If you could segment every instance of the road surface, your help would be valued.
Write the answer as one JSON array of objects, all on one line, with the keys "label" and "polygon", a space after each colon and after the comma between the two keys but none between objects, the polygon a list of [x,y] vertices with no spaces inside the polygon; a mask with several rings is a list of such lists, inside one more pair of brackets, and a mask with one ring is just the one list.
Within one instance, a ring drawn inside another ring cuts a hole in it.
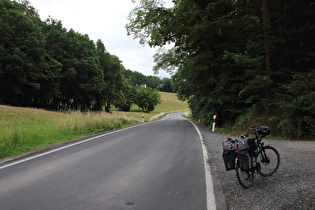
[{"label": "road surface", "polygon": [[110,132],[40,154],[34,155],[7,165],[0,166],[0,209],[77,209],[157,209],[161,210],[172,209],[206,209],[213,204],[213,192],[211,192],[211,180],[207,180],[207,173],[205,173],[205,165],[203,148],[198,131],[190,121],[181,118],[179,113],[169,115],[163,120],[138,125]]}]

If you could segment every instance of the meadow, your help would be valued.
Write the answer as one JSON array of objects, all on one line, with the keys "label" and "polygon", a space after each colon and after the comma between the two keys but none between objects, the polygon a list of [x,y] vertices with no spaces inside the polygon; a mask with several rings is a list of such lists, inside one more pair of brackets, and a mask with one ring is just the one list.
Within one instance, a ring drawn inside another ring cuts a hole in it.
[{"label": "meadow", "polygon": [[145,113],[141,112],[139,107],[133,106],[130,112],[113,111],[111,114],[103,112],[89,112],[83,113],[78,111],[60,112],[49,111],[41,109],[16,107],[0,105],[0,159],[37,149],[47,146],[81,137],[103,132],[124,127],[142,122],[142,114],[146,122],[155,120],[165,114],[180,111],[188,111],[188,103],[177,100],[176,94],[170,93],[160,92],[162,101],[152,113]]}]

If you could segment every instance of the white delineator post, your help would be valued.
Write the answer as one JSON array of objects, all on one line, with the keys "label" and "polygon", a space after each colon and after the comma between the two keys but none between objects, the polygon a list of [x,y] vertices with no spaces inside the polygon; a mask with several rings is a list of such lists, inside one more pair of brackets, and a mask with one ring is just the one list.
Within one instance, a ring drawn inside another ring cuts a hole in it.
[{"label": "white delineator post", "polygon": [[214,114],[213,119],[212,132],[216,131],[215,130],[215,124],[216,114],[215,116]]},{"label": "white delineator post", "polygon": [[144,123],[144,115],[142,115],[142,123]]}]

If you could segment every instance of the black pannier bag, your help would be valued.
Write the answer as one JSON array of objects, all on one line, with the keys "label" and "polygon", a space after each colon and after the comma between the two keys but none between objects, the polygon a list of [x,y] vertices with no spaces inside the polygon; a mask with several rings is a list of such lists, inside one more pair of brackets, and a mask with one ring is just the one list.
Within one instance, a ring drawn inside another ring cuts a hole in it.
[{"label": "black pannier bag", "polygon": [[255,169],[256,165],[256,161],[255,152],[257,145],[256,147],[255,139],[253,138],[243,138],[239,140],[239,153],[240,165],[241,169],[246,170],[251,170]]},{"label": "black pannier bag", "polygon": [[254,138],[248,138],[247,143],[249,147],[249,151],[251,152],[255,152],[255,151],[257,147],[256,143]]},{"label": "black pannier bag", "polygon": [[225,165],[225,167],[227,171],[235,169],[235,151],[231,151],[225,150],[223,152],[223,157]]},{"label": "black pannier bag", "polygon": [[223,157],[225,165],[225,167],[227,171],[235,169],[235,160],[236,156],[235,154],[235,150],[238,150],[237,145],[237,140],[233,140],[229,138],[228,139],[222,143],[223,149]]},{"label": "black pannier bag", "polygon": [[248,150],[243,150],[238,153],[240,154],[239,157],[240,165],[241,169],[246,171],[246,170],[248,171],[256,169],[256,157],[253,153],[252,155]]}]

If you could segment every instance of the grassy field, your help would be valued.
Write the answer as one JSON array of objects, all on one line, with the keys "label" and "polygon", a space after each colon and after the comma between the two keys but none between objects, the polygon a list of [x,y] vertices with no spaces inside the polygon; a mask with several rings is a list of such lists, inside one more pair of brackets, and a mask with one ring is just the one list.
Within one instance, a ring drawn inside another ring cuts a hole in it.
[{"label": "grassy field", "polygon": [[83,113],[75,111],[65,113],[49,111],[40,109],[13,107],[0,105],[0,159],[47,146],[61,142],[93,134],[128,126],[134,124],[141,123],[142,114],[145,116],[145,121],[149,121],[157,119],[160,116],[164,114],[176,111],[184,111],[189,109],[186,102],[178,101],[174,93],[168,93],[160,92],[162,100],[162,104],[159,104],[154,111],[148,114],[140,112],[140,109],[136,106],[132,107],[131,112],[122,112],[116,111],[111,114],[103,112],[93,112]]},{"label": "grassy field", "polygon": [[143,113],[139,107],[135,105],[132,107],[130,112],[115,112],[113,113],[118,113],[126,115],[126,116],[138,119],[141,119],[143,114],[146,121],[149,121],[154,120],[166,113],[177,112],[190,110],[189,109],[187,102],[183,102],[178,100],[175,93],[172,93],[160,92],[162,101],[162,103],[157,105],[154,111],[153,111],[149,113]]}]

